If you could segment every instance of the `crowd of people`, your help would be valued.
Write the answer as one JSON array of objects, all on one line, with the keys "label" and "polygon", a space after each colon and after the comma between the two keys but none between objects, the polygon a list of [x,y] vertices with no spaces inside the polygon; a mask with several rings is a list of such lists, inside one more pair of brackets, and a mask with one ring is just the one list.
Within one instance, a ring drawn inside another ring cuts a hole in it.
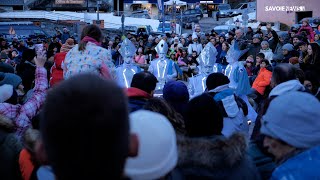
[{"label": "crowd of people", "polygon": [[62,32],[48,41],[34,40],[29,38],[25,41],[16,38],[10,43],[1,36],[0,90],[0,179],[37,179],[41,180],[60,179],[224,179],[316,179],[320,177],[317,167],[320,163],[320,101],[320,50],[319,43],[320,25],[315,32],[305,20],[301,29],[292,29],[286,33],[279,34],[271,28],[271,24],[267,24],[267,32],[263,32],[260,26],[255,32],[249,27],[246,33],[241,29],[236,29],[225,34],[193,32],[192,34],[179,36],[173,32],[170,36],[136,36],[129,33],[124,37],[116,37],[112,40],[108,37],[103,37],[100,27],[89,25],[83,29],[79,43]]}]

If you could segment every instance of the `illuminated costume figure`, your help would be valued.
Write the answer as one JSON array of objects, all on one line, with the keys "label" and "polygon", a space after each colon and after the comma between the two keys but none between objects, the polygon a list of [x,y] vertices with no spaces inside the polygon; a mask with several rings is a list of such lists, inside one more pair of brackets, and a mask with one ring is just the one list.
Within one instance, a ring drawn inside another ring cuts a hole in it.
[{"label": "illuminated costume figure", "polygon": [[230,64],[226,67],[225,74],[229,79],[230,80],[229,87],[235,90],[235,94],[241,98],[245,101],[248,107],[248,119],[252,121],[253,122],[255,122],[257,115],[257,114],[249,102],[247,96],[251,92],[251,88],[248,76],[243,62],[239,62],[238,59],[249,49],[241,50],[240,50],[237,43],[233,43],[230,48],[226,56],[226,60]]},{"label": "illuminated costume figure", "polygon": [[126,37],[121,44],[121,49],[120,47],[119,52],[123,58],[124,59],[124,63],[116,68],[116,76],[115,78],[120,87],[127,88],[129,88],[130,87],[133,76],[135,74],[141,71],[141,68],[133,64],[133,59],[136,52],[136,48],[132,42],[128,39]]},{"label": "illuminated costume figure", "polygon": [[158,54],[159,57],[158,58],[151,61],[148,71],[149,71],[157,78],[158,82],[156,88],[156,90],[162,90],[166,82],[173,80],[177,77],[177,72],[175,68],[174,62],[166,57],[167,51],[168,51],[168,47],[167,43],[163,40],[161,40],[158,44],[155,49]]},{"label": "illuminated costume figure", "polygon": [[206,80],[209,74],[214,73],[212,72],[217,72],[216,61],[217,50],[216,49],[212,44],[213,43],[208,43],[201,52],[197,60],[199,64],[198,69],[199,67],[199,74],[190,78],[189,79],[188,87],[190,98],[192,98],[201,94],[206,90]]}]

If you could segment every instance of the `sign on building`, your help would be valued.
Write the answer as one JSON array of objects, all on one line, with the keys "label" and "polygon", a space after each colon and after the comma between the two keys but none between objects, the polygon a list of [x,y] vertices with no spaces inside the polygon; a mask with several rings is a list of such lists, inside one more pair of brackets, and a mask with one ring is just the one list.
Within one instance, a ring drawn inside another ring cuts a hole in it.
[{"label": "sign on building", "polygon": [[83,4],[84,2],[84,0],[55,0],[55,4]]}]

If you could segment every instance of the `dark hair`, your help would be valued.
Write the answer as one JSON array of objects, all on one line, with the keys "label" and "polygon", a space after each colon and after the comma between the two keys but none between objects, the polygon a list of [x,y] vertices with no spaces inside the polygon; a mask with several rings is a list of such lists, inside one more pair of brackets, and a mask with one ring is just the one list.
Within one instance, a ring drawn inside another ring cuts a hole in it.
[{"label": "dark hair", "polygon": [[137,73],[133,76],[131,84],[131,87],[137,88],[146,92],[150,94],[151,94],[152,91],[154,91],[157,83],[158,82],[156,77],[151,73],[147,71],[144,71]]},{"label": "dark hair", "polygon": [[173,107],[163,99],[161,98],[152,98],[148,100],[144,107],[144,109],[159,113],[163,115],[168,119],[178,133],[185,134],[185,128],[184,121],[182,115],[176,112]]},{"label": "dark hair", "polygon": [[[82,31],[81,36],[81,40],[86,36],[88,36],[94,39],[99,42],[102,40],[102,33],[99,27],[95,25],[88,25],[87,27],[86,25]],[[86,46],[87,42],[80,41],[79,43],[79,47],[78,50],[80,51],[84,51]]]},{"label": "dark hair", "polygon": [[290,80],[294,80],[298,77],[296,77],[296,72],[293,65],[286,63],[281,63],[283,64],[279,64],[273,69],[272,78],[275,84],[276,85]]},{"label": "dark hair", "polygon": [[193,137],[202,137],[216,135],[221,135],[221,133],[223,126],[223,119],[222,115],[219,110],[219,108],[217,104],[213,99],[211,95],[205,93],[201,95],[194,98],[188,103],[186,112],[185,121],[186,132],[188,136]]},{"label": "dark hair", "polygon": [[319,59],[320,57],[320,49],[318,44],[316,43],[310,43],[309,45],[311,46],[312,50],[312,58],[310,64],[317,64],[319,63],[315,61],[320,61]]},{"label": "dark hair", "polygon": [[228,84],[230,83],[230,79],[229,81],[228,77],[221,73],[213,73],[211,74],[207,77],[206,84],[208,90],[210,90],[214,89],[219,86],[223,85]]},{"label": "dark hair", "polygon": [[36,53],[34,49],[25,49],[27,50],[23,51],[22,56],[22,62],[28,61],[31,62],[34,58],[36,55]]},{"label": "dark hair", "polygon": [[262,59],[265,59],[265,55],[263,53],[259,53],[255,56],[257,56]]},{"label": "dark hair", "polygon": [[270,65],[270,64],[269,60],[264,59],[260,62],[262,63],[263,61],[266,65],[266,66]]},{"label": "dark hair", "polygon": [[[57,179],[63,180],[70,179],[120,179],[123,174],[124,164],[129,152],[129,129],[127,99],[123,92],[113,81],[105,80],[94,74],[81,74],[73,77],[52,88],[48,93],[41,116],[40,127],[42,138],[49,163],[52,167]],[[108,148],[104,148],[106,143],[108,144]]]}]

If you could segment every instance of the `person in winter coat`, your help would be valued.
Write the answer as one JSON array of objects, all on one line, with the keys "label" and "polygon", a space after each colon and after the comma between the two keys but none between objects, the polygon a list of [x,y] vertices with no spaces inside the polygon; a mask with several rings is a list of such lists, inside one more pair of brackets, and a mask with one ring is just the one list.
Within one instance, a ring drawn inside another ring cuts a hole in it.
[{"label": "person in winter coat", "polygon": [[271,25],[269,22],[266,27],[268,32],[268,39],[269,47],[272,51],[273,52],[274,52],[279,41],[279,37],[275,30],[274,31],[271,27]]},{"label": "person in winter coat", "polygon": [[259,73],[257,77],[253,83],[252,87],[257,93],[258,91],[258,96],[260,96],[260,97],[264,95],[266,88],[266,87],[270,85],[272,74],[272,68],[267,60],[263,60],[260,65],[260,69]]},{"label": "person in winter coat", "polygon": [[[318,168],[320,164],[320,153],[319,155],[320,147],[320,133],[318,130],[320,126],[319,120],[320,116],[320,102],[310,93],[293,91],[280,95],[272,100],[262,121],[261,133],[265,135],[264,141],[263,143],[269,152],[274,155],[277,166],[275,170],[274,170],[270,179],[317,179],[320,175]],[[291,110],[287,110],[289,106]]]},{"label": "person in winter coat", "polygon": [[131,87],[126,90],[129,101],[129,111],[132,112],[136,111],[143,108],[143,107],[149,99],[153,97],[153,94],[156,87],[156,85],[158,81],[156,77],[151,73],[147,71],[143,71],[138,73],[134,74],[133,79],[132,77]]},{"label": "person in winter coat", "polygon": [[249,48],[248,52],[247,53],[248,55],[252,55],[254,59],[256,59],[256,55],[260,52],[261,48],[260,34],[259,36],[259,34],[255,34],[254,36],[253,34],[253,39],[251,44],[249,44],[247,48]]},{"label": "person in winter coat", "polygon": [[[3,180],[21,180],[21,173],[19,169],[18,158],[19,160],[19,154],[22,148],[22,146],[21,142],[15,135],[14,130],[15,126],[13,121],[5,116],[1,115],[0,116],[0,160],[1,158],[0,165],[0,179]],[[3,96],[4,92],[2,91],[4,90],[2,86],[0,88],[1,95],[0,96]]]},{"label": "person in winter coat", "polygon": [[302,25],[299,30],[297,34],[297,35],[301,35],[305,34],[310,42],[312,42],[314,39],[314,33],[313,29],[309,24],[309,23],[308,19],[303,19],[302,21]]},{"label": "person in winter coat", "polygon": [[35,85],[32,96],[23,104],[18,104],[17,97],[18,96],[16,91],[12,86],[10,90],[9,88],[6,92],[10,92],[7,97],[3,99],[0,103],[0,114],[4,115],[13,120],[16,125],[16,132],[19,137],[23,134],[26,129],[31,126],[31,119],[36,115],[45,99],[46,91],[48,87],[47,71],[44,66],[46,59],[45,55],[39,55],[35,59],[36,67],[37,65],[35,76]]},{"label": "person in winter coat", "polygon": [[261,44],[261,48],[260,53],[263,53],[265,55],[265,59],[269,61],[269,64],[271,64],[273,59],[273,53],[271,49],[269,47],[269,43],[266,41],[262,41]]},{"label": "person in winter coat", "polygon": [[295,51],[293,45],[288,43],[289,44],[286,44],[282,46],[282,50],[283,58],[281,62],[284,63],[289,63],[289,60],[292,56],[293,58],[293,51]]},{"label": "person in winter coat", "polygon": [[54,57],[54,64],[51,69],[50,81],[49,82],[51,88],[59,82],[63,80],[63,71],[62,66],[61,66],[65,58],[67,53],[74,47],[74,40],[70,38],[66,41],[66,43],[62,45],[60,52],[61,53],[57,53]]},{"label": "person in winter coat", "polygon": [[35,61],[34,63],[34,58],[36,55],[36,53],[34,49],[28,49],[24,51],[22,55],[22,60],[20,64],[16,66],[17,74],[18,75],[22,78],[22,83],[26,92],[32,89],[35,76],[34,76],[36,68]]},{"label": "person in winter coat", "polygon": [[101,47],[102,33],[99,27],[94,25],[87,25],[83,30],[81,36],[81,42],[68,52],[63,63],[63,71],[64,79],[67,79],[72,76],[81,73],[91,73],[98,74],[106,78],[111,78],[111,74],[113,74],[114,68],[114,64],[113,64],[110,50],[105,49]]},{"label": "person in winter coat", "polygon": [[279,40],[276,47],[274,52],[273,59],[274,60],[277,62],[283,59],[282,48],[282,46],[288,43],[289,43],[290,39],[289,35],[286,33],[281,33],[279,36]]},{"label": "person in winter coat", "polygon": [[[235,134],[228,138],[224,137],[221,133],[223,126],[223,118],[219,110],[217,103],[213,100],[211,95],[205,93],[194,98],[188,103],[187,110],[187,115],[185,121],[187,136],[178,137],[177,142],[178,142],[179,158],[177,167],[173,172],[181,175],[183,179],[224,179],[228,180],[235,179],[260,179],[256,169],[246,154],[246,144],[245,137],[240,134]],[[198,118],[202,115],[206,115],[202,118]]]}]

